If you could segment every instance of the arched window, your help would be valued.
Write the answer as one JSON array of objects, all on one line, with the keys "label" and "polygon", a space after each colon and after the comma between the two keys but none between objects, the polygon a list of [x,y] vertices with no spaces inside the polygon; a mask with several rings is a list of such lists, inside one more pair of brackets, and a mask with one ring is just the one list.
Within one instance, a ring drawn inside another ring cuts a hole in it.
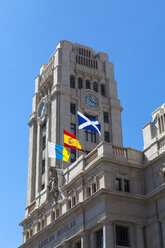
[{"label": "arched window", "polygon": [[83,82],[82,78],[79,77],[78,80],[78,89],[82,89],[83,87]]},{"label": "arched window", "polygon": [[95,82],[93,84],[93,90],[96,92],[98,92],[98,84],[99,83]]},{"label": "arched window", "polygon": [[101,87],[101,95],[105,96],[105,85],[102,84]]},{"label": "arched window", "polygon": [[86,80],[86,89],[90,89],[91,88],[90,85],[90,81],[88,80]]},{"label": "arched window", "polygon": [[71,88],[75,88],[75,78],[72,74],[70,77],[70,86]]}]

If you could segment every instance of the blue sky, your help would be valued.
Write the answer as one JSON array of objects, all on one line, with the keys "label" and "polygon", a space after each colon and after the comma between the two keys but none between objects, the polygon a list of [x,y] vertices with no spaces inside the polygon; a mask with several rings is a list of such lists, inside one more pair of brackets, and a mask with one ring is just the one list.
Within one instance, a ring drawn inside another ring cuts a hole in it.
[{"label": "blue sky", "polygon": [[1,223],[0,228],[0,246],[7,248],[18,247],[22,242],[22,228],[18,225],[24,216],[24,209],[26,205],[26,196],[29,129],[27,125],[32,107],[32,98],[34,91],[34,81],[42,63],[48,63],[48,59],[54,51],[58,41],[63,39],[83,44],[91,47],[98,51],[103,51],[108,53],[110,61],[114,63],[115,69],[115,77],[118,87],[118,96],[123,107],[122,118],[123,135],[124,145],[141,150],[143,149],[142,126],[151,120],[151,113],[165,102],[165,76],[164,69],[165,47],[165,0],[159,0],[93,0],[89,1],[63,0],[59,1],[53,0],[31,0],[27,1],[17,0],[0,0],[0,67],[1,75],[0,79],[1,91],[0,101],[1,105],[1,115],[0,128],[1,132],[0,147],[1,151],[0,162],[1,169],[0,188],[1,195],[0,216]]}]

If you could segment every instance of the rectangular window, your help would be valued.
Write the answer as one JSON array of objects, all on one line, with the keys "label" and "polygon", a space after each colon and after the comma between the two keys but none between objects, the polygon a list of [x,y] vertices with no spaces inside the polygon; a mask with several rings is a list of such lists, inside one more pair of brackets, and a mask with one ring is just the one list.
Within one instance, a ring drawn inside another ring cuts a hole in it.
[{"label": "rectangular window", "polygon": [[85,131],[86,141],[93,143],[96,143],[96,133],[91,130],[87,130]]},{"label": "rectangular window", "polygon": [[129,229],[130,228],[121,226],[117,226],[115,227],[116,233],[116,245],[121,246],[129,247],[130,244],[129,239]]},{"label": "rectangular window", "polygon": [[59,209],[56,209],[56,218],[60,217],[59,216]]},{"label": "rectangular window", "polygon": [[125,179],[124,180],[124,191],[126,192],[130,192],[130,184],[129,180]]},{"label": "rectangular window", "polygon": [[89,187],[91,186],[87,187],[87,196],[91,196],[91,187]]},{"label": "rectangular window", "polygon": [[76,104],[72,103],[70,105],[70,113],[74,115],[76,114]]},{"label": "rectangular window", "polygon": [[104,138],[105,142],[110,142],[109,133],[110,132],[104,132]]},{"label": "rectangular window", "polygon": [[71,123],[70,125],[71,133],[75,135],[76,135],[76,124]]},{"label": "rectangular window", "polygon": [[96,247],[99,248],[103,248],[103,230],[102,229],[96,232]]},{"label": "rectangular window", "polygon": [[45,172],[45,160],[42,160],[42,176]]},{"label": "rectangular window", "polygon": [[71,209],[71,200],[69,198],[68,203],[68,209]]},{"label": "rectangular window", "polygon": [[104,121],[105,123],[109,123],[108,112],[104,112]]},{"label": "rectangular window", "polygon": [[92,194],[96,192],[96,183],[93,183],[92,186]]},{"label": "rectangular window", "polygon": [[116,190],[121,191],[122,191],[122,179],[120,178],[116,178]]},{"label": "rectangular window", "polygon": [[75,246],[77,248],[81,248],[81,241],[78,241]]},{"label": "rectangular window", "polygon": [[41,186],[41,190],[43,190],[45,188],[45,184],[43,183]]},{"label": "rectangular window", "polygon": [[43,151],[45,149],[46,145],[46,136],[43,136]]},{"label": "rectangular window", "polygon": [[71,163],[72,163],[76,161],[76,150],[71,149],[71,155],[70,153]]}]

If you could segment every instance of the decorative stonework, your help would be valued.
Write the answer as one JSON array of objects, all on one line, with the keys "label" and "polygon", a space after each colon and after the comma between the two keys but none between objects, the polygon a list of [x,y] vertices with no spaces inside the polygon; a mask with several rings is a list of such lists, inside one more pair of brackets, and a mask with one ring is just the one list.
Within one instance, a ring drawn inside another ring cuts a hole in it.
[{"label": "decorative stonework", "polygon": [[57,171],[55,167],[51,166],[50,165],[49,172],[49,181],[48,185],[49,191],[53,197],[53,198],[55,201],[55,202],[57,201],[58,193],[58,182]]}]

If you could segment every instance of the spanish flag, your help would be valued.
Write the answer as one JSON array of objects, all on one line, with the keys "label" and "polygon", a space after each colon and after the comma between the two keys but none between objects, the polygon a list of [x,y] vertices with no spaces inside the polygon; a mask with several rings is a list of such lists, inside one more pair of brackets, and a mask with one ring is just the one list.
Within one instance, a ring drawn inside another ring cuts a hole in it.
[{"label": "spanish flag", "polygon": [[66,147],[70,148],[74,150],[79,150],[84,151],[82,148],[82,147],[77,139],[77,137],[73,134],[70,133],[65,130],[64,131],[64,147]]}]

